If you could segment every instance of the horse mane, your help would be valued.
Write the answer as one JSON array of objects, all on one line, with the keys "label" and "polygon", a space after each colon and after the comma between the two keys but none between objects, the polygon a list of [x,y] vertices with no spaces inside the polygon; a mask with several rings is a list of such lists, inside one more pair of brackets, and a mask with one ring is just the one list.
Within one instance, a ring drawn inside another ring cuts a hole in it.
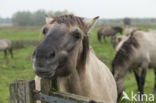
[{"label": "horse mane", "polygon": [[71,14],[69,15],[58,16],[54,17],[54,18],[51,23],[51,24],[55,22],[57,22],[59,24],[63,23],[67,25],[69,27],[76,25],[78,25],[81,30],[83,30],[83,31],[86,35],[87,31],[87,26],[84,22],[84,20],[83,22],[84,18],[75,16]]},{"label": "horse mane", "polygon": [[125,63],[129,61],[131,56],[132,56],[133,50],[133,48],[138,48],[139,46],[139,44],[134,35],[134,33],[137,31],[133,31],[130,36],[124,43],[121,47],[117,52],[112,62],[112,69],[113,69],[117,66],[121,66],[121,67],[125,65]]},{"label": "horse mane", "polygon": [[[71,27],[75,25],[78,25],[81,30],[86,34],[87,34],[88,30],[87,31],[87,26],[84,22],[83,20],[85,19],[83,18],[72,15],[62,15],[64,16],[60,16],[54,17],[53,22],[52,20],[51,24],[55,22],[57,22],[59,24],[63,23],[67,25],[69,27]],[[78,65],[80,65],[85,66],[85,65],[87,61],[88,56],[89,52],[88,54],[89,50],[89,40],[87,35],[85,35],[82,42],[83,42],[82,46],[83,44],[83,50],[81,56],[80,54],[80,59]]]}]

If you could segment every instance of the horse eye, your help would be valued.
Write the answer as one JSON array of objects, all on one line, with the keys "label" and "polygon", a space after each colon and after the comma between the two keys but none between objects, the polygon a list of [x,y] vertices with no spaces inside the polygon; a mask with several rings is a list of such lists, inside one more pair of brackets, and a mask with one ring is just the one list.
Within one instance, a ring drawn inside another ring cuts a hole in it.
[{"label": "horse eye", "polygon": [[42,32],[45,36],[48,31],[48,28],[45,27]]},{"label": "horse eye", "polygon": [[73,37],[77,39],[78,39],[82,36],[81,35],[79,32],[75,32],[74,34],[73,32]]}]

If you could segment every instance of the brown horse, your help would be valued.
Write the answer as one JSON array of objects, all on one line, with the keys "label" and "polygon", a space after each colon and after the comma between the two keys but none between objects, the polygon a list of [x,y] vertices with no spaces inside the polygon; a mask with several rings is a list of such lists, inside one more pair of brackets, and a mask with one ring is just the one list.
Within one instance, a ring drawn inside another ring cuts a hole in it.
[{"label": "brown horse", "polygon": [[12,46],[11,41],[7,39],[1,39],[0,42],[0,51],[4,51],[4,55],[5,59],[7,56],[7,52],[8,50],[10,54],[13,59]]},{"label": "brown horse", "polygon": [[122,34],[123,30],[121,27],[117,26],[115,27],[103,27],[99,29],[97,34],[98,38],[98,39],[101,43],[101,37],[102,35],[105,42],[106,42],[106,39],[104,38],[108,37],[112,37],[116,35],[118,33]]},{"label": "brown horse", "polygon": [[[47,19],[47,23],[43,28],[43,33],[45,36],[43,40],[35,50],[32,57],[34,70],[37,75],[41,77],[48,78],[54,78],[56,77],[59,83],[59,91],[72,93],[88,97],[98,100],[108,101],[110,103],[116,103],[117,97],[117,90],[115,81],[110,71],[107,66],[98,59],[91,48],[89,46],[89,40],[88,38],[90,29],[99,17],[95,17],[95,18],[91,20],[87,20],[80,17],[78,17],[71,15],[63,15],[65,16],[61,16]],[[36,79],[37,89],[40,89],[39,83],[39,79],[37,76]]]}]

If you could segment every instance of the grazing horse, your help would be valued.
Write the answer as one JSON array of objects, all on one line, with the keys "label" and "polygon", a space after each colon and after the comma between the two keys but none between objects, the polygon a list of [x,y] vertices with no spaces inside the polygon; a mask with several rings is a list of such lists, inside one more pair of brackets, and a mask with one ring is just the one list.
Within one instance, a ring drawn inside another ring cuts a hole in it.
[{"label": "grazing horse", "polygon": [[117,97],[117,89],[115,81],[113,77],[113,76],[108,68],[103,62],[98,59],[89,45],[89,36],[90,32],[89,32],[91,28],[98,18],[98,17],[93,18],[95,19],[89,20],[83,19],[83,18],[72,15],[63,15],[65,16],[61,16],[47,19],[47,23],[43,28],[43,33],[45,36],[43,40],[35,50],[32,56],[33,65],[35,73],[39,76],[34,79],[36,79],[37,89],[40,89],[39,82],[39,77],[40,77],[47,78],[52,78],[56,77],[58,82],[59,90],[59,91],[63,92],[67,92],[92,98],[98,100],[108,101],[110,103],[116,103]]},{"label": "grazing horse", "polygon": [[[124,79],[129,69],[132,69],[134,73],[137,82],[138,88],[138,90],[140,94],[140,98],[143,96],[141,96],[144,92],[144,86],[147,69],[150,67],[150,68],[154,68],[155,78],[155,82],[153,91],[155,94],[156,90],[156,53],[155,55],[156,49],[156,34],[155,34],[151,32],[133,31],[126,41],[122,42],[122,43],[115,56],[112,62],[112,72],[116,81],[117,85],[118,95],[118,100],[125,88],[124,83]],[[140,66],[140,70],[139,68]]]},{"label": "grazing horse", "polygon": [[105,42],[106,42],[105,36],[106,37],[112,37],[116,35],[118,33],[122,34],[123,30],[121,27],[117,26],[115,27],[103,27],[99,29],[97,34],[98,38],[98,39],[101,43],[101,37],[102,35]]},{"label": "grazing horse", "polygon": [[4,51],[5,59],[7,56],[7,52],[8,50],[12,58],[13,58],[12,48],[11,41],[6,39],[1,39],[0,42],[0,51]]}]

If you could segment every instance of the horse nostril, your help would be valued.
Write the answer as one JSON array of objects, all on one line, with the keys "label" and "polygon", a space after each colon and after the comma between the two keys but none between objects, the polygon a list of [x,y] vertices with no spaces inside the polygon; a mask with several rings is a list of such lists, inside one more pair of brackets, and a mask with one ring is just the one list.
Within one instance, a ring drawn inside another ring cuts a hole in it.
[{"label": "horse nostril", "polygon": [[49,55],[49,59],[51,59],[55,57],[55,52],[51,52]]}]

